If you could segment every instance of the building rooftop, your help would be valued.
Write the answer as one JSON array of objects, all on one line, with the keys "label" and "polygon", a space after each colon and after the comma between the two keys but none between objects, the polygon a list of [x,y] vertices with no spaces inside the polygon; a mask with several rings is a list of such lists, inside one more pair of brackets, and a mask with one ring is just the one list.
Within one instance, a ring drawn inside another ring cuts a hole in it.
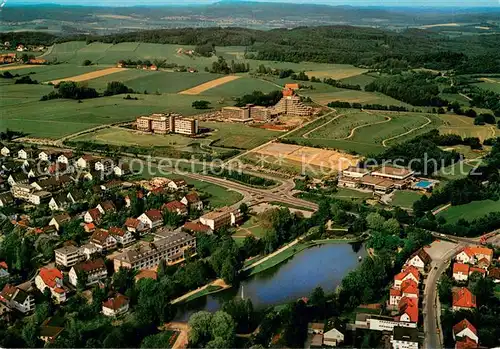
[{"label": "building rooftop", "polygon": [[398,341],[413,342],[418,343],[418,329],[416,328],[412,328],[399,326],[395,326],[394,329],[393,335],[393,339]]},{"label": "building rooftop", "polygon": [[65,246],[55,250],[54,252],[58,254],[67,255],[73,254],[79,252],[79,248],[73,245],[69,245]]}]

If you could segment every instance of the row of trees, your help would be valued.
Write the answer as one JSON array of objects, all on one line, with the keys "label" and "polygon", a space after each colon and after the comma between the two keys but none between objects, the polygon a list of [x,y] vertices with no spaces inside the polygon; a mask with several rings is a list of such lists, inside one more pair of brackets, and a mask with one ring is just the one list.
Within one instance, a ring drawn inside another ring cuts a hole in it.
[{"label": "row of trees", "polygon": [[232,59],[230,66],[222,56],[219,56],[217,61],[212,63],[212,67],[209,69],[208,67],[205,69],[211,73],[222,74],[232,74],[236,73],[249,72],[250,68],[249,63],[240,62],[235,62]]}]

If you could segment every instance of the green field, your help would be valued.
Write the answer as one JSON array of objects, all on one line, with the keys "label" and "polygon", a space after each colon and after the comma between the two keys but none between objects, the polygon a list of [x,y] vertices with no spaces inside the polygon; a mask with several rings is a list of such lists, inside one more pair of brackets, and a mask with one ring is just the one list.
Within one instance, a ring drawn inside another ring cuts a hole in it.
[{"label": "green field", "polygon": [[354,109],[339,109],[337,113],[312,124],[290,135],[289,139],[293,140],[303,145],[310,145],[353,152],[366,155],[382,152],[387,147],[407,140],[437,127],[442,124],[441,120],[432,114],[405,112],[361,111]]},{"label": "green field", "polygon": [[160,71],[148,71],[136,69],[129,69],[129,70],[105,76],[89,81],[89,86],[93,87],[100,90],[104,90],[109,82],[114,81],[120,81],[137,92],[143,93],[145,90],[149,93],[176,93],[196,86],[221,77],[222,75],[200,72],[202,73],[196,73],[166,72]]},{"label": "green field", "polygon": [[321,105],[326,105],[333,101],[341,101],[353,103],[370,104],[393,105],[412,107],[407,104],[380,93],[376,92],[368,92],[337,88],[331,92],[321,92],[320,90],[304,91],[303,94],[308,96]]},{"label": "green field", "polygon": [[330,196],[340,199],[368,199],[373,198],[373,193],[371,192],[362,192],[357,190],[346,188],[338,188],[336,193]]},{"label": "green field", "polygon": [[203,92],[199,95],[208,96],[219,96],[228,98],[235,97],[240,97],[246,94],[250,94],[254,91],[261,91],[264,93],[268,93],[279,89],[278,87],[269,82],[260,80],[255,78],[244,77],[239,79],[238,79],[210,89]]},{"label": "green field", "polygon": [[500,201],[484,200],[480,201],[474,201],[468,204],[456,206],[452,206],[449,208],[439,213],[438,216],[445,218],[447,223],[455,223],[462,219],[469,221],[486,215],[491,212],[496,212],[500,211]]},{"label": "green field", "polygon": [[474,85],[483,89],[492,91],[498,93],[500,93],[500,78],[487,78],[481,83],[476,84]]},{"label": "green field", "polygon": [[211,122],[202,122],[200,126],[212,129],[210,138],[216,141],[212,144],[215,146],[231,148],[246,149],[254,148],[270,140],[279,136],[282,132],[267,130],[238,124]]},{"label": "green field", "polygon": [[[80,103],[74,100],[53,100],[41,102],[39,98],[53,89],[49,86],[33,85],[2,85],[2,93],[9,97],[0,99],[0,118],[2,122],[2,129],[9,128],[15,130],[21,130],[35,137],[58,138],[100,125],[133,120],[140,115],[162,112],[176,112],[185,115],[192,115],[200,113],[190,105],[199,98],[195,96],[173,94],[153,95],[137,95],[138,100],[124,100],[122,95],[84,100]],[[217,98],[207,97],[203,99],[211,101],[213,105],[217,105]],[[17,99],[22,100],[18,105],[13,101]]]},{"label": "green field", "polygon": [[397,190],[394,194],[391,203],[392,206],[396,206],[406,208],[411,208],[413,207],[413,203],[421,198],[423,194],[419,192],[406,190]]},{"label": "green field", "polygon": [[264,237],[266,233],[266,229],[261,226],[258,217],[254,216],[253,216],[248,220],[244,223],[244,224],[240,226],[235,234],[233,234],[233,238],[239,239],[243,239],[250,234],[255,237],[260,239]]},{"label": "green field", "polygon": [[345,84],[358,85],[360,85],[364,90],[364,87],[373,81],[377,79],[376,78],[365,74],[360,74],[362,75],[358,75],[347,78],[341,79],[340,81]]},{"label": "green field", "polygon": [[83,66],[67,64],[59,64],[55,65],[36,66],[13,70],[10,73],[15,74],[24,75],[29,74],[32,79],[41,82],[47,82],[52,80],[70,77],[87,73],[107,68],[108,67],[102,66]]}]

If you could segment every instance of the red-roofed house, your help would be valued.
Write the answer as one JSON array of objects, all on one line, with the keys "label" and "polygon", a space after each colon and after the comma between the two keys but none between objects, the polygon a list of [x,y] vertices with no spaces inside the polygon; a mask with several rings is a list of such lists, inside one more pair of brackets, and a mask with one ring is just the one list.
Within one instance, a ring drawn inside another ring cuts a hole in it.
[{"label": "red-roofed house", "polygon": [[190,210],[194,210],[199,211],[203,210],[203,203],[199,196],[196,192],[193,192],[186,194],[181,200],[182,203],[187,206]]},{"label": "red-roofed house", "polygon": [[458,262],[453,264],[453,278],[457,281],[467,281],[469,276],[469,270],[470,268],[468,264],[458,263]]},{"label": "red-roofed house", "polygon": [[134,233],[138,233],[143,231],[147,229],[143,222],[135,218],[127,218],[124,225],[126,229],[130,232]]},{"label": "red-roofed house", "polygon": [[472,266],[474,267],[470,267],[469,272],[469,276],[470,276],[474,273],[478,273],[483,277],[487,276],[486,275],[486,270],[482,268],[476,267]]},{"label": "red-roofed house", "polygon": [[98,248],[99,251],[106,251],[111,250],[117,247],[117,241],[114,236],[110,234],[107,230],[101,229],[96,229],[96,230],[93,234],[90,240],[90,243],[94,245]]},{"label": "red-roofed house", "polygon": [[93,233],[95,231],[96,227],[94,223],[86,223],[85,222],[84,227],[85,232],[89,233]]},{"label": "red-roofed house", "polygon": [[94,208],[87,211],[84,216],[84,222],[86,223],[90,223],[99,224],[101,220],[101,213],[98,208]]},{"label": "red-roofed house", "polygon": [[473,247],[467,247],[457,254],[455,258],[458,262],[474,264],[478,261],[484,258],[490,263],[493,257],[493,250],[485,247],[479,246]]},{"label": "red-roofed house", "polygon": [[186,216],[188,214],[188,210],[186,206],[187,205],[185,205],[179,201],[172,201],[168,203],[167,203],[162,206],[162,210],[166,210],[171,213],[175,213],[178,215]]},{"label": "red-roofed house", "polygon": [[418,285],[420,278],[420,274],[418,270],[414,267],[413,266],[409,266],[401,272],[394,276],[394,288],[400,289],[402,283],[406,280],[412,280],[416,282]]},{"label": "red-roofed house", "polygon": [[398,306],[400,299],[401,301],[402,293],[400,289],[392,288],[390,290],[390,294],[389,305],[394,306]]},{"label": "red-roofed house", "polygon": [[476,296],[471,293],[466,287],[457,287],[452,290],[453,295],[452,308],[454,311],[463,309],[466,310],[470,310],[477,307],[476,300]]},{"label": "red-roofed house", "polygon": [[150,229],[152,229],[161,226],[163,223],[163,217],[161,211],[154,209],[152,209],[147,211],[137,218],[144,224],[144,225]]},{"label": "red-roofed house", "polygon": [[426,266],[430,264],[432,260],[428,253],[422,248],[416,252],[407,260],[406,265],[417,267],[416,268],[421,271],[424,271]]},{"label": "red-roofed house", "polygon": [[407,279],[401,284],[401,288],[402,296],[405,297],[416,298],[417,300],[419,296],[419,292],[418,285],[415,281],[411,279]]},{"label": "red-roofed house", "polygon": [[103,259],[99,258],[94,260],[89,260],[79,263],[72,267],[69,273],[69,281],[75,288],[78,284],[79,275],[85,274],[86,278],[86,286],[92,285],[106,279],[107,275],[107,269]]},{"label": "red-roofed house", "polygon": [[467,337],[471,339],[475,342],[478,343],[479,339],[477,335],[477,330],[466,318],[458,323],[454,326],[453,327],[453,339],[456,340],[463,337]]},{"label": "red-roofed house", "polygon": [[459,340],[457,340],[455,345],[455,349],[474,349],[479,348],[479,345],[473,340],[466,336],[459,338]]},{"label": "red-roofed house", "polygon": [[402,297],[398,305],[399,309],[399,316],[396,317],[396,321],[407,322],[418,323],[419,314],[418,303],[418,299],[407,297]]},{"label": "red-roofed house", "polygon": [[129,310],[129,299],[121,294],[118,294],[114,297],[109,299],[103,303],[102,307],[102,311],[103,315],[111,317],[115,317],[125,313]]},{"label": "red-roofed house", "polygon": [[62,303],[66,301],[66,291],[63,285],[63,276],[62,272],[55,268],[41,268],[38,274],[35,279],[35,284],[38,289],[43,293],[47,287],[51,292],[52,296],[56,303]]},{"label": "red-roofed house", "polygon": [[126,246],[129,245],[135,241],[135,238],[131,231],[123,229],[124,228],[114,227],[110,227],[109,229],[109,233],[115,238],[118,244],[122,246]]},{"label": "red-roofed house", "polygon": [[187,222],[183,225],[182,229],[189,232],[198,233],[212,234],[213,230],[207,225],[205,225],[199,222]]},{"label": "red-roofed house", "polygon": [[96,207],[102,215],[108,214],[109,213],[116,212],[116,208],[113,202],[109,200],[108,200],[101,203]]}]

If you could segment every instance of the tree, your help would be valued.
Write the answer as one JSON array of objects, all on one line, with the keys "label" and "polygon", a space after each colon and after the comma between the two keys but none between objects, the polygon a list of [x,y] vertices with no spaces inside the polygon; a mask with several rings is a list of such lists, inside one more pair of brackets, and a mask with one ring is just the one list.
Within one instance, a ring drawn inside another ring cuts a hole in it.
[{"label": "tree", "polygon": [[379,213],[371,213],[367,215],[366,220],[368,228],[379,231],[382,231],[384,227],[385,219],[386,218],[382,217]]},{"label": "tree", "polygon": [[171,333],[167,331],[163,332],[156,334],[145,337],[141,343],[141,348],[170,348],[171,346],[170,340],[171,338]]},{"label": "tree", "polygon": [[387,234],[394,235],[399,235],[401,229],[400,226],[399,222],[395,219],[394,218],[390,218],[390,219],[384,222],[383,225],[383,229]]},{"label": "tree", "polygon": [[38,331],[39,327],[36,323],[32,321],[28,321],[28,323],[22,327],[22,337],[28,347],[33,348],[41,347],[40,346],[40,342],[38,338]]},{"label": "tree", "polygon": [[248,219],[249,209],[248,205],[247,204],[243,202],[244,203],[241,203],[239,207],[240,213],[241,213],[244,220]]},{"label": "tree", "polygon": [[216,311],[211,320],[211,324],[210,329],[212,338],[221,338],[230,344],[229,347],[232,347],[232,342],[234,341],[235,331],[235,326],[234,321],[231,316],[227,313],[223,311]]},{"label": "tree", "polygon": [[82,65],[84,66],[88,66],[92,65],[92,61],[91,61],[87,59],[83,61]]},{"label": "tree", "polygon": [[121,82],[117,81],[113,81],[108,83],[105,91],[104,92],[104,96],[110,96],[120,94],[130,93],[134,93],[133,89],[129,88],[124,84]]},{"label": "tree", "polygon": [[190,329],[189,334],[189,341],[192,346],[198,346],[203,347],[211,338],[211,326],[212,314],[208,312],[204,311],[199,312],[195,313],[190,317],[188,324]]},{"label": "tree", "polygon": [[192,107],[196,109],[202,109],[200,110],[209,109],[211,108],[210,105],[211,104],[209,101],[203,100],[197,100],[192,103]]},{"label": "tree", "polygon": [[447,275],[443,275],[440,280],[438,284],[438,292],[439,298],[441,303],[449,305],[451,304],[452,294],[452,287],[453,285],[451,280]]}]

